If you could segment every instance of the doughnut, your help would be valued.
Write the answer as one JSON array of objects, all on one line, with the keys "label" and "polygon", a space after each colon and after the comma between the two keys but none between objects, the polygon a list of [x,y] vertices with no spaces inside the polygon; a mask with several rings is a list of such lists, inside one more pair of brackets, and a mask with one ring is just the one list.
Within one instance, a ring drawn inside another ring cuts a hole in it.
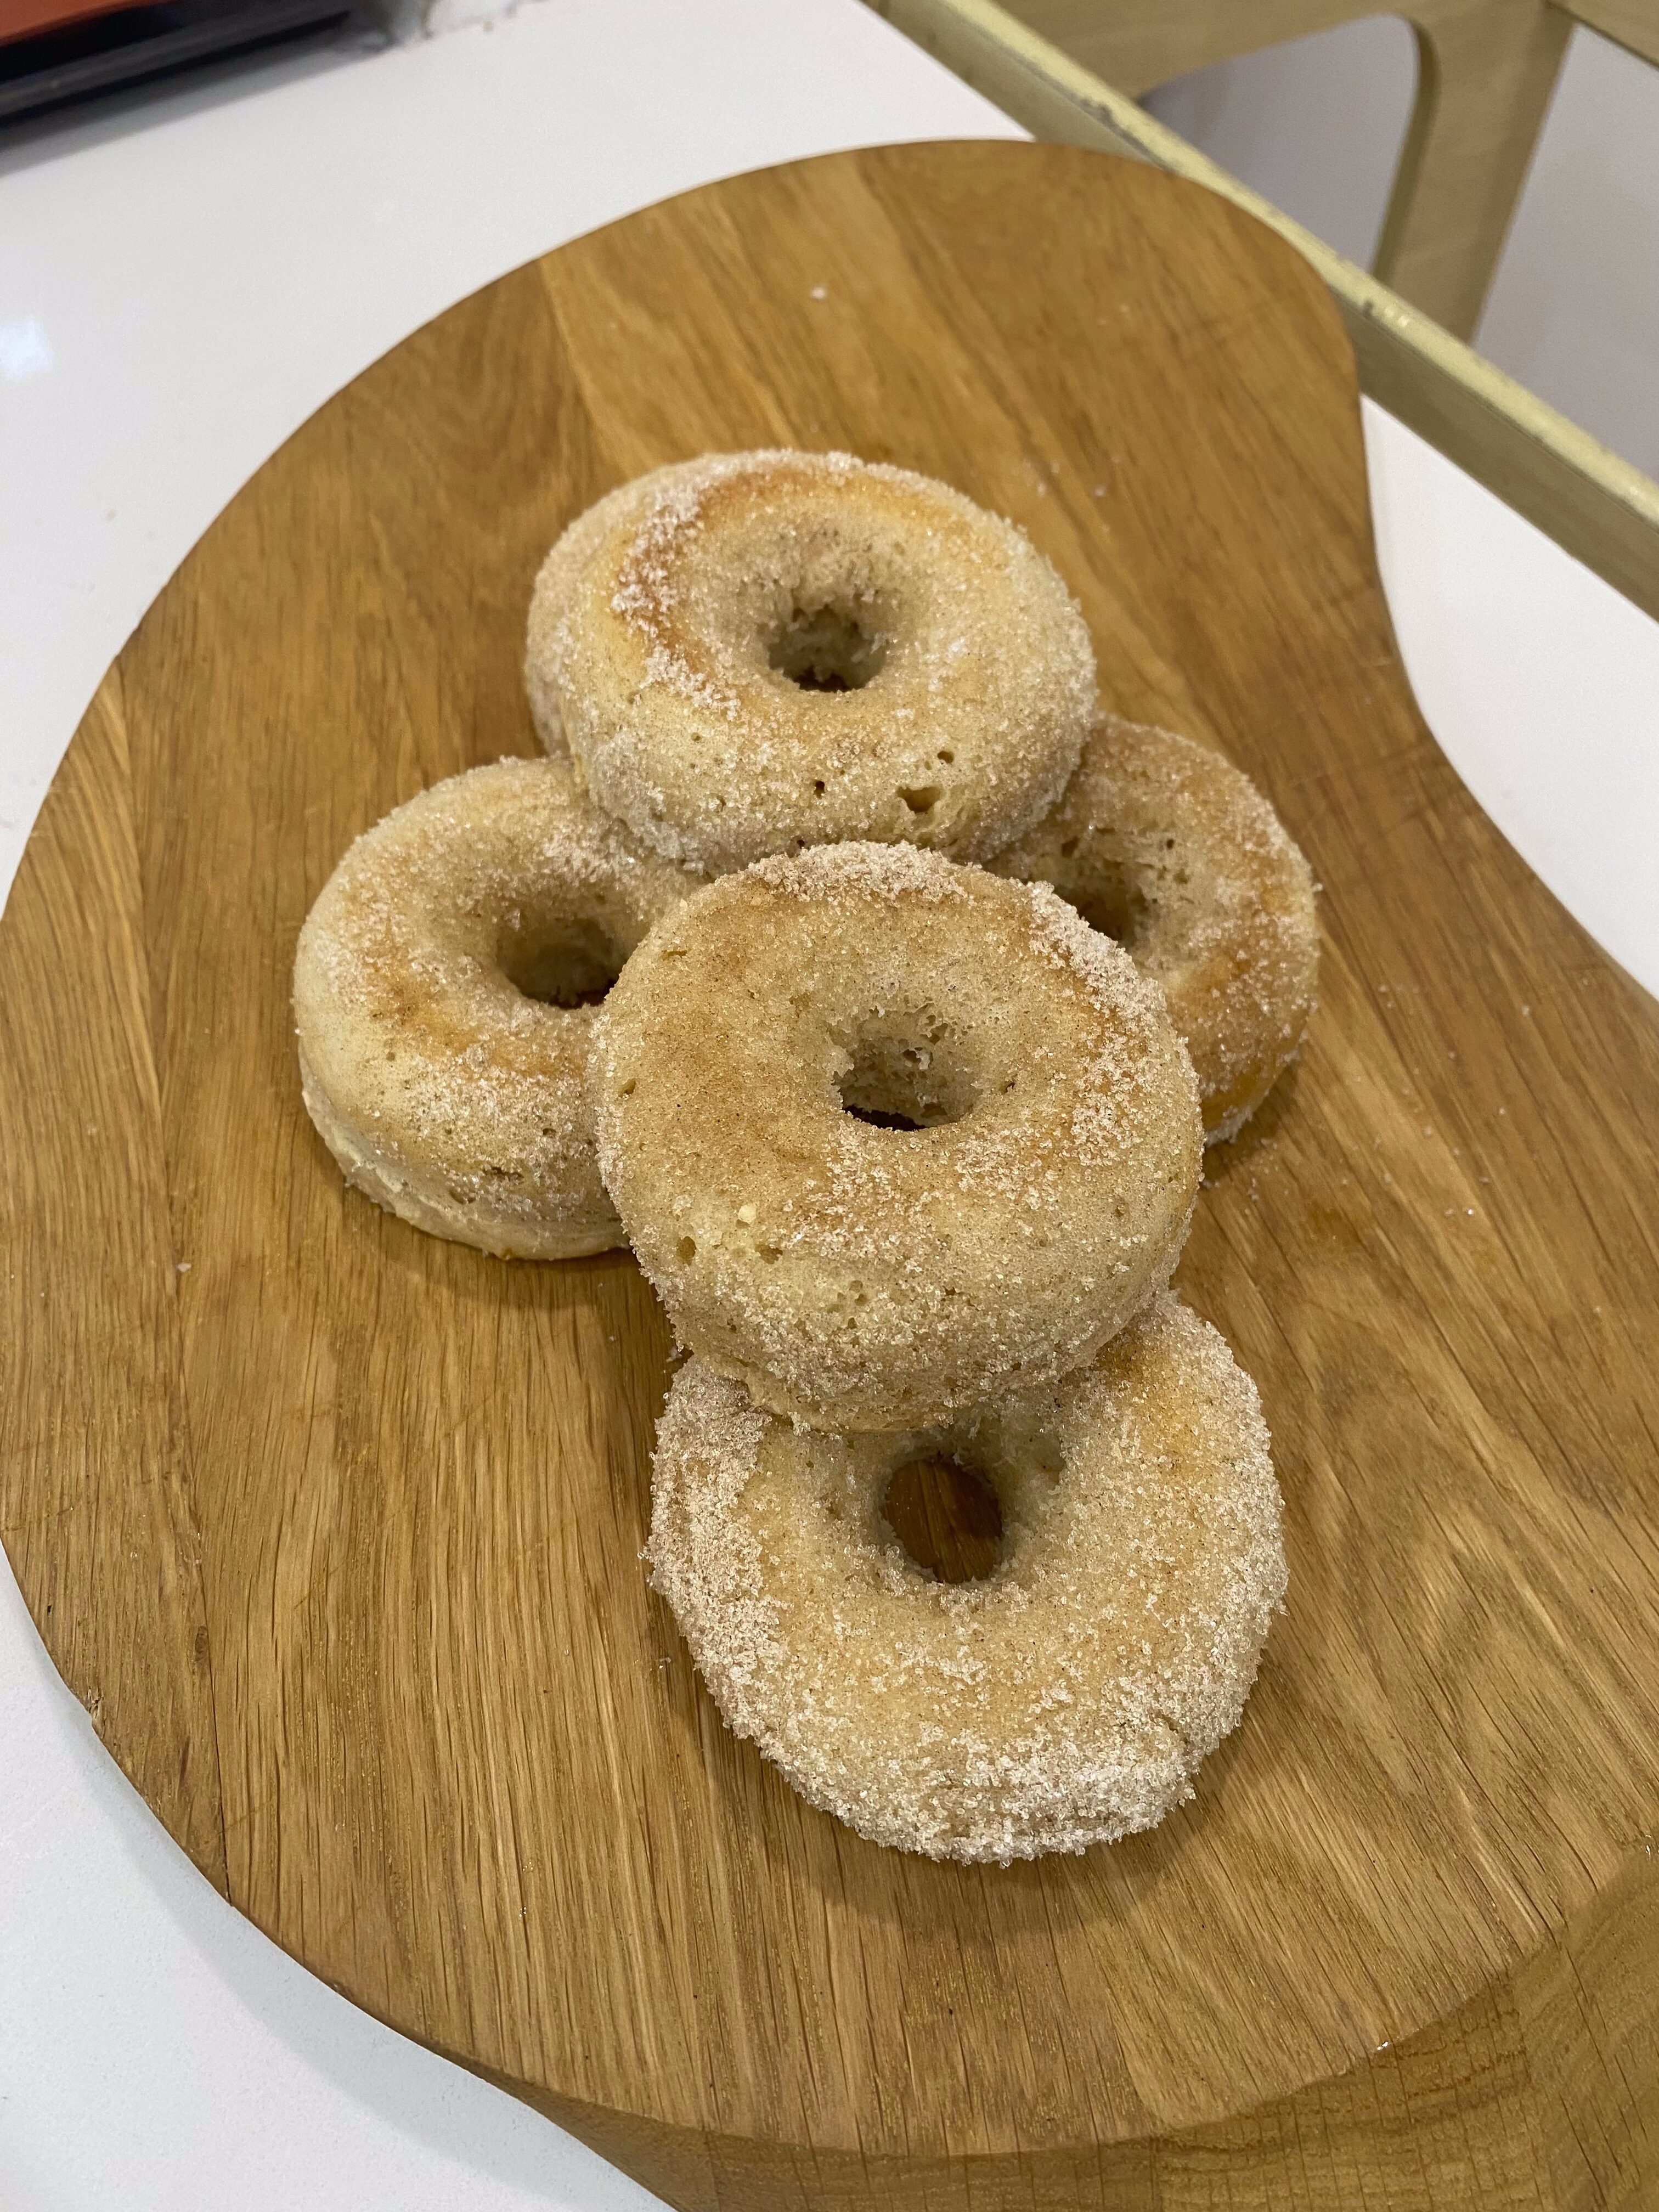
[{"label": "doughnut", "polygon": [[[673,474],[673,470],[659,470],[629,482],[589,507],[563,532],[544,560],[538,574],[532,599],[532,635],[550,617],[555,623],[571,599],[580,577],[606,532],[631,526],[653,499],[662,479]],[[526,695],[538,738],[550,757],[568,762],[571,759],[557,694],[550,675],[550,654],[535,650],[532,645],[526,653],[524,673]]]},{"label": "doughnut", "polygon": [[[1023,1392],[962,1425],[924,1434],[825,1436],[775,1419],[696,1358],[676,1375],[658,1432],[647,1561],[726,1725],[757,1745],[805,1799],[878,1844],[971,1863],[1078,1851],[1152,1826],[1193,1792],[1194,1771],[1237,1724],[1286,1581],[1278,1489],[1257,1393],[1218,1334],[1166,1291],[1076,1373],[1041,1390]],[[915,1565],[883,1510],[896,1473],[924,1456],[955,1461],[991,1485],[1001,1510],[1002,1553],[985,1579],[947,1583]]]},{"label": "doughnut", "polygon": [[1272,807],[1245,775],[1214,752],[1179,734],[1103,714],[1095,724],[1078,769],[1054,812],[991,863],[997,873],[1048,883],[1090,922],[1125,945],[1143,969],[1160,981],[1197,1073],[1207,1143],[1233,1137],[1300,1048],[1314,1004],[1318,939],[1311,870]]},{"label": "doughnut", "polygon": [[1082,616],[1054,570],[1018,528],[932,478],[844,454],[774,450],[702,457],[627,484],[580,517],[549,555],[533,590],[526,647],[526,684],[544,743],[568,744],[593,800],[651,848],[714,874],[805,845],[852,840],[916,842],[965,860],[982,860],[1032,827],[1054,803],[1077,763],[1094,706],[1094,654]]},{"label": "doughnut", "polygon": [[599,1178],[583,1082],[595,1006],[629,951],[698,880],[655,854],[639,855],[578,793],[568,769],[550,761],[506,760],[449,779],[399,807],[353,843],[325,886],[301,932],[293,978],[303,1103],[349,1182],[416,1227],[505,1256],[558,1258],[600,1251],[623,1241]]},{"label": "doughnut", "polygon": [[1187,1231],[1202,1156],[1195,1082],[1157,986],[1045,886],[1012,884],[915,847],[853,843],[767,859],[701,890],[658,924],[631,959],[598,1019],[589,1079],[602,1176],[636,1253],[682,1342],[770,1411],[831,1431],[927,1426],[1001,1394],[1053,1379],[1088,1358],[1170,1274]]}]

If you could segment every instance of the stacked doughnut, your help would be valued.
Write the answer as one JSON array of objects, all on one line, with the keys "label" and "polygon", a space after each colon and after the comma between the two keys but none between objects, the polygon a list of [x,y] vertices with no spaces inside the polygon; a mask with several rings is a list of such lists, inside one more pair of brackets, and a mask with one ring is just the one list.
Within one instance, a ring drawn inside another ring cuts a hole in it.
[{"label": "stacked doughnut", "polygon": [[[550,1258],[630,1243],[686,1349],[659,1428],[647,1559],[713,1697],[806,1797],[878,1842],[970,1863],[1083,1849],[1158,1821],[1240,1716],[1285,1580],[1278,1492],[1256,1392],[1219,1337],[1168,1288],[1196,1198],[1203,1145],[1233,1134],[1299,1048],[1312,1001],[1316,937],[1307,864],[1247,779],[1192,741],[1099,713],[1087,629],[1059,576],[1020,532],[939,483],[844,455],[771,452],[703,458],[625,484],[573,523],[543,565],[531,606],[526,681],[547,758],[472,770],[400,807],[347,853],[301,933],[294,990],[306,1105],[349,1181],[416,1225],[499,1252]],[[906,1551],[888,1510],[902,1484],[978,1484],[1000,1527],[1000,1552],[982,1577],[947,1581]]]}]

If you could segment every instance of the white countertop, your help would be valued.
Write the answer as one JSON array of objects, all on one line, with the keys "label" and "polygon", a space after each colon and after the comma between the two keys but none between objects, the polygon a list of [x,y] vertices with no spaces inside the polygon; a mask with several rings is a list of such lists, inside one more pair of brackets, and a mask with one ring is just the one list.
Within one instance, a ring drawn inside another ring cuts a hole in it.
[{"label": "white countertop", "polygon": [[[92,691],[145,607],[213,515],[297,423],[363,366],[444,307],[510,267],[627,211],[714,177],[823,150],[896,140],[1022,134],[851,0],[535,0],[512,20],[374,58],[300,59],[0,146],[0,890],[8,885],[45,789]],[[513,2100],[379,2027],[279,1954],[198,1876],[117,1771],[46,1661],[9,1571],[0,1566],[0,2200],[10,2212],[408,2208],[436,2212],[643,2206],[655,2201]],[[1475,793],[1545,880],[1632,973],[1659,991],[1659,629],[1388,416],[1366,407],[1381,562],[1407,666],[1427,719]]]}]

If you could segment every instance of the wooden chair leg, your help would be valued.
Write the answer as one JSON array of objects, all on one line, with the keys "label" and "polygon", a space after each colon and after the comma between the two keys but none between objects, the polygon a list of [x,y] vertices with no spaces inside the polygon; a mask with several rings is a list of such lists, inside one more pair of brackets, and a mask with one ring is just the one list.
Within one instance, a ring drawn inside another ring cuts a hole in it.
[{"label": "wooden chair leg", "polygon": [[1420,4],[1406,10],[1416,34],[1419,59],[1419,93],[1395,181],[1374,266],[1377,277],[1459,337],[1471,337],[1480,314],[1573,27],[1570,15],[1540,0],[1484,0],[1484,4]]}]

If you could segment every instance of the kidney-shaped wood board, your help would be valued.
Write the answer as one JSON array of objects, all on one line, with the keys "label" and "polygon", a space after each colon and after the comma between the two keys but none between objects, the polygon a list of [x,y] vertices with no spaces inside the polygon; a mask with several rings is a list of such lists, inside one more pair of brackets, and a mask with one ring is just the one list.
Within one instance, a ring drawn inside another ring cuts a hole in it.
[{"label": "kidney-shaped wood board", "polygon": [[[123,1767],[205,1875],[283,1948],[382,2020],[519,2092],[682,2206],[1629,2203],[1659,2090],[1659,1892],[1647,1850],[1659,1800],[1655,1011],[1530,876],[1464,791],[1414,710],[1376,575],[1352,364],[1334,307],[1293,252],[1224,202],[1146,169],[1061,148],[981,143],[842,155],[726,182],[639,215],[505,277],[414,336],[321,410],[231,503],[151,609],[95,698],[39,820],[0,937],[6,1376],[0,1523],[40,1632]],[[295,931],[346,842],[397,802],[465,766],[534,746],[519,673],[528,587],[548,543],[605,489],[671,458],[772,442],[843,447],[936,473],[1024,524],[1082,599],[1110,704],[1218,743],[1268,791],[1323,882],[1322,999],[1300,1067],[1210,1172],[1179,1279],[1261,1383],[1286,1499],[1291,1591],[1242,1727],[1158,1832],[1081,1857],[964,1871],[877,1849],[805,1805],[720,1722],[639,1562],[669,1338],[631,1258],[514,1266],[424,1237],[348,1193],[301,1109],[288,996]]]}]

